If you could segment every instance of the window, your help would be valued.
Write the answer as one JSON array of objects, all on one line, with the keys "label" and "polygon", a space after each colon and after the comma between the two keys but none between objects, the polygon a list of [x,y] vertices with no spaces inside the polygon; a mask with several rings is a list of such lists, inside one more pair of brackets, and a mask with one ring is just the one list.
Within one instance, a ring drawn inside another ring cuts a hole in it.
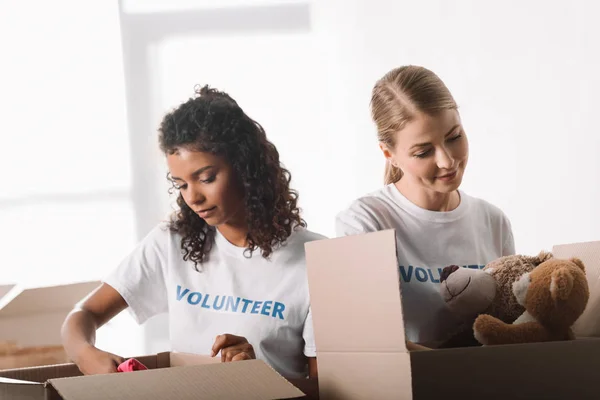
[{"label": "window", "polygon": [[[127,126],[125,94],[118,6],[117,2],[60,0],[56,2],[35,2],[35,7],[28,1],[9,1],[0,3],[0,36],[11,39],[3,40],[3,58],[0,76],[0,109],[3,117],[0,138],[0,241],[2,248],[0,255],[0,283],[15,283],[27,286],[43,286],[100,279],[120,262],[138,240],[132,190],[131,156]],[[135,330],[131,331],[130,340],[118,340],[116,332],[131,323],[130,317],[124,313],[98,335],[98,344],[111,351],[128,353],[138,350]]]},{"label": "window", "polygon": [[130,153],[127,132],[118,11],[116,4],[99,2],[85,3],[63,0],[58,3],[36,3],[35,13],[28,2],[13,1],[1,11],[0,36],[14,38],[4,42],[11,57],[3,58],[3,71],[0,75],[2,122],[2,155],[0,162],[0,226],[2,281],[31,285],[59,283],[100,278],[121,259],[135,242],[134,215],[131,197]]}]

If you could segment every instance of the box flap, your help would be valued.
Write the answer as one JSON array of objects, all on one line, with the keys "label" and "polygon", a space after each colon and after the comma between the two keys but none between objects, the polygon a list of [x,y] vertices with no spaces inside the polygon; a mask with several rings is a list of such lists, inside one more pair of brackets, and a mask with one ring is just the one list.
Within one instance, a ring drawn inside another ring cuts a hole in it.
[{"label": "box flap", "polygon": [[212,357],[205,355],[201,355],[179,352],[164,352],[154,355],[131,357],[136,359],[143,364],[149,369],[165,368],[183,366],[202,365],[220,363],[222,358],[218,357]]},{"label": "box flap", "polygon": [[169,366],[169,353],[167,352],[151,355],[124,357],[125,359],[134,358],[137,360],[149,369],[163,368]]},{"label": "box flap", "polygon": [[0,301],[0,341],[16,341],[18,346],[44,346],[61,344],[60,331],[62,324],[68,313],[78,302],[99,286],[100,282],[96,281],[57,286],[30,288],[23,289],[17,286]]},{"label": "box flap", "polygon": [[377,398],[395,398],[412,399],[412,383],[410,355],[406,347],[402,308],[399,273],[396,252],[395,230],[387,230],[372,233],[310,242],[305,245],[312,313],[319,366],[319,390],[321,399],[337,398],[352,399]]},{"label": "box flap", "polygon": [[45,390],[42,384],[0,377],[0,399],[21,400],[21,399],[34,400],[41,400],[45,399]]},{"label": "box flap", "polygon": [[212,357],[205,355],[201,355],[185,353],[177,352],[170,352],[170,366],[173,367],[181,366],[202,365],[220,363],[222,359],[219,357]]},{"label": "box flap", "polygon": [[305,395],[261,360],[244,361],[195,366],[188,366],[102,375],[85,376],[76,378],[52,379],[50,383],[65,400],[118,400],[163,399],[171,398],[180,400],[205,399],[290,399]]},{"label": "box flap", "polygon": [[342,351],[407,352],[400,297],[399,275],[397,263],[395,234],[393,230],[310,242],[306,244],[307,270],[316,344],[319,352]]},{"label": "box flap", "polygon": [[[0,399],[22,400],[41,400],[46,398],[46,392],[44,386],[40,381],[32,379],[35,375],[35,371],[32,375],[27,373],[23,374],[20,373],[22,370],[4,370],[0,372]],[[24,369],[23,370],[34,370],[34,368]]]},{"label": "box flap", "polygon": [[66,363],[70,361],[62,345],[40,346],[34,346],[20,347],[15,345],[13,348],[5,352],[4,355],[0,355],[0,370],[15,368],[34,367],[44,365],[52,365]]},{"label": "box flap", "polygon": [[9,285],[0,285],[0,300],[8,293],[16,286],[12,284]]},{"label": "box flap", "polygon": [[101,282],[94,281],[55,286],[31,288],[25,288],[20,290],[13,296],[9,299],[4,300],[0,300],[0,319],[15,316],[21,317],[32,314],[39,314],[48,312],[63,311],[69,312],[74,306],[78,302],[99,286]]},{"label": "box flap", "polygon": [[0,384],[15,384],[34,385],[41,385],[41,383],[35,382],[26,381],[8,378],[0,377]]},{"label": "box flap", "polygon": [[318,381],[320,400],[338,399],[351,400],[374,399],[387,399],[408,400],[412,399],[411,364],[411,353],[399,352],[330,352],[322,353],[318,352],[318,364],[319,376]]},{"label": "box flap", "polygon": [[600,241],[588,242],[558,245],[554,246],[552,251],[555,257],[567,259],[573,257],[577,257],[581,259],[585,265],[589,285],[590,293],[588,304],[584,312],[573,326],[573,330],[576,336],[581,337],[600,337],[600,318],[597,317],[600,315]]},{"label": "box flap", "polygon": [[0,377],[8,378],[18,380],[33,382],[43,383],[50,379],[77,376],[83,376],[79,369],[75,364],[69,363],[70,364],[51,365],[45,366],[21,368],[5,370],[0,370]]}]

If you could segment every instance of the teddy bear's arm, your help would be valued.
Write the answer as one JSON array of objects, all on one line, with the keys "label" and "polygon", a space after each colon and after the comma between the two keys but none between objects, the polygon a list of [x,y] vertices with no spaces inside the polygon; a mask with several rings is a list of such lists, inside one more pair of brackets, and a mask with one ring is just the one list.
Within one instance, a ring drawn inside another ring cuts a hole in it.
[{"label": "teddy bear's arm", "polygon": [[481,343],[485,345],[515,344],[522,343],[540,342],[549,340],[549,335],[545,328],[537,322],[526,322],[518,324],[507,324],[500,320],[489,315],[479,315],[473,325],[475,338]]}]

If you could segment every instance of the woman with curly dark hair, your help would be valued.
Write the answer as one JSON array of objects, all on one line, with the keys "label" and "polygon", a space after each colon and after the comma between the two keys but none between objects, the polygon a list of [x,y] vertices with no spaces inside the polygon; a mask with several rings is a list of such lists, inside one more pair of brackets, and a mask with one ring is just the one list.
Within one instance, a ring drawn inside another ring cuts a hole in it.
[{"label": "woman with curly dark hair", "polygon": [[294,378],[316,375],[316,357],[305,265],[304,243],[324,237],[307,230],[297,205],[297,193],[290,188],[290,173],[281,166],[277,149],[267,138],[264,129],[248,116],[228,94],[204,86],[196,95],[165,116],[159,128],[159,144],[166,157],[169,171],[168,177],[178,195],[178,209],[169,220],[152,230],[114,272],[66,318],[62,332],[65,349],[84,374],[114,373],[123,358],[95,348],[95,331],[126,308],[139,324],[160,313],[169,312],[171,351],[219,356],[225,362],[256,358],[263,359],[284,376]]}]

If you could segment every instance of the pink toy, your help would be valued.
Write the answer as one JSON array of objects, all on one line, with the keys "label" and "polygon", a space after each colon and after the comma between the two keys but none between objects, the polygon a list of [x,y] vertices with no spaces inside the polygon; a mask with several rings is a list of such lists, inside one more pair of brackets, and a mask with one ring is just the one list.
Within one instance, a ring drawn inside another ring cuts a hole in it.
[{"label": "pink toy", "polygon": [[148,368],[137,360],[133,358],[132,358],[125,361],[118,366],[117,371],[120,372],[130,372],[134,371],[147,370]]}]

